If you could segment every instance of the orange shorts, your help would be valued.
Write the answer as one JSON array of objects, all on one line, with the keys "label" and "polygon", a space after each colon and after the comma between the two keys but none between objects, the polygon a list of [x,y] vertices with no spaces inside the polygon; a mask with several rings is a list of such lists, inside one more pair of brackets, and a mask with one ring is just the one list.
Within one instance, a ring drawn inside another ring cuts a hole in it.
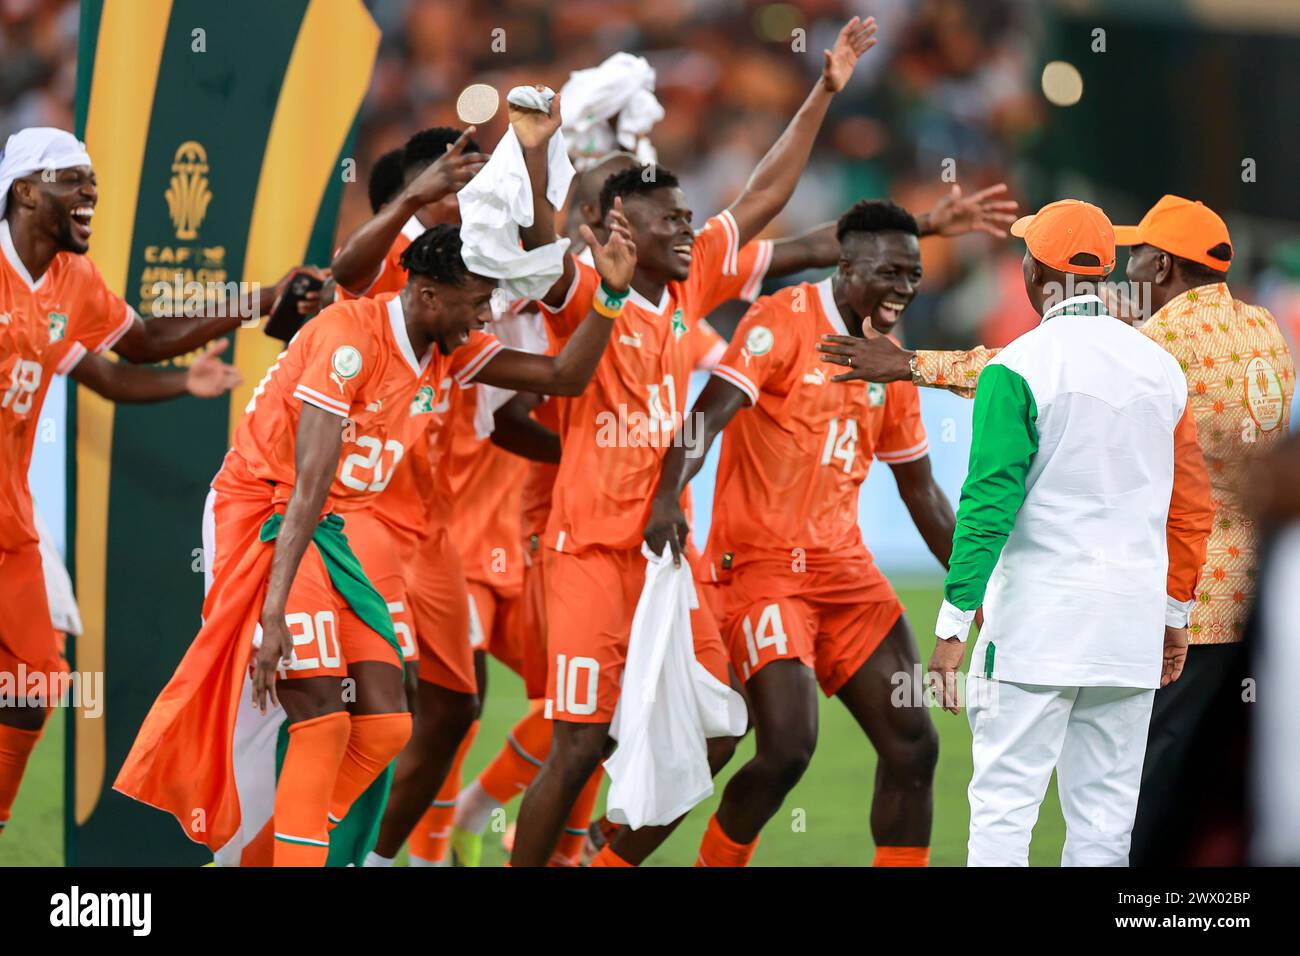
[{"label": "orange shorts", "polygon": [[367,512],[356,512],[345,515],[344,532],[367,577],[384,599],[391,617],[404,664],[417,662],[420,656],[415,636],[415,624],[407,589],[406,575],[402,558],[404,551],[413,547],[413,539],[393,530],[390,526]]},{"label": "orange shorts", "polygon": [[518,594],[503,593],[490,585],[479,581],[468,581],[470,643],[473,650],[487,652],[518,674],[522,672],[522,648],[514,626],[517,618]]},{"label": "orange shorts", "polygon": [[[396,654],[387,640],[361,621],[334,587],[315,544],[309,542],[286,600],[286,621],[294,643],[290,664],[279,671],[283,679],[346,675],[348,664],[373,660],[397,666]],[[265,484],[244,477],[230,455],[217,477],[205,504],[203,531],[208,590],[220,589],[237,562],[239,550],[257,546],[258,533],[273,505]],[[365,515],[344,515],[344,534],[370,577],[369,563],[387,540],[383,527]],[[260,645],[261,630],[259,625],[253,642]]]},{"label": "orange shorts", "polygon": [[29,672],[35,670],[44,671],[55,666],[62,657],[48,606],[43,568],[38,544],[34,542],[15,551],[0,551],[0,673],[15,674],[18,663],[24,664]]},{"label": "orange shorts", "polygon": [[852,558],[817,570],[793,571],[786,562],[757,562],[726,571],[716,570],[717,582],[708,585],[722,610],[722,626],[733,667],[745,682],[772,660],[797,659],[813,669],[824,693],[831,697],[865,663],[903,612],[903,607],[888,581],[869,558]]},{"label": "orange shorts", "polygon": [[419,648],[419,679],[460,693],[475,694],[477,689],[472,650],[469,638],[469,596],[459,552],[445,527],[439,527],[408,547],[403,562],[408,597]]},{"label": "orange shorts", "polygon": [[[545,561],[545,587],[548,669],[545,706],[547,718],[580,723],[608,723],[614,714],[627,654],[630,627],[645,580],[646,561],[639,548],[616,550],[594,548],[575,554],[547,550]],[[703,600],[691,616],[696,657],[707,670],[724,683],[728,682],[726,654],[714,618]]]}]

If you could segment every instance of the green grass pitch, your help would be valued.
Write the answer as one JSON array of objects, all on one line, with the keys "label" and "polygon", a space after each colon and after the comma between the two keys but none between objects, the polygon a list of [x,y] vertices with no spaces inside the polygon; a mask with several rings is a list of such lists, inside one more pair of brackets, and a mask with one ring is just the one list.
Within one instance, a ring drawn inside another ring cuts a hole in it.
[{"label": "green grass pitch", "polygon": [[[868,822],[875,759],[873,750],[842,706],[833,699],[823,700],[819,746],[807,773],[765,830],[753,864],[771,866],[853,866],[870,864],[873,848]],[[7,831],[0,839],[0,866],[62,865],[62,794],[63,713],[56,713],[32,758]],[[931,710],[942,741],[935,785],[932,865],[964,866],[968,818],[966,791],[971,769],[969,728],[965,718]],[[467,781],[491,760],[527,704],[518,678],[493,661],[487,706],[476,742],[466,762]],[[653,865],[691,865],[708,817],[717,803],[717,794],[694,812],[649,862]],[[920,645],[922,664],[927,661],[934,639],[929,635],[940,601],[938,583],[898,588]],[[1054,783],[1043,805],[1031,851],[1032,865],[1058,865],[1065,832]],[[498,866],[506,859],[497,835],[489,832],[484,845],[483,865]],[[753,753],[752,734],[743,741],[722,780]],[[517,800],[508,809],[512,819],[518,807]]]}]

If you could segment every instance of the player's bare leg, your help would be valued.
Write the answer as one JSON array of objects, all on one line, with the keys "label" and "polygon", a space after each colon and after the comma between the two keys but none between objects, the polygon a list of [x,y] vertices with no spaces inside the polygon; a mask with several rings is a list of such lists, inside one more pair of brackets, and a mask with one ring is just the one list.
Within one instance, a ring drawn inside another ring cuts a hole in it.
[{"label": "player's bare leg", "polygon": [[717,822],[729,839],[739,844],[753,844],[766,822],[779,810],[786,796],[804,774],[815,748],[818,730],[818,689],[814,672],[799,660],[783,659],[769,663],[752,676],[746,685],[755,735],[756,753],[728,782],[716,814]]},{"label": "player's bare leg", "polygon": [[612,747],[608,723],[578,723],[555,721],[551,749],[542,767],[524,794],[520,808],[511,860],[511,866],[546,866],[551,859],[566,819],[588,780]]},{"label": "player's bare leg", "polygon": [[870,822],[872,834],[878,848],[929,848],[933,808],[933,779],[938,757],[938,737],[923,699],[923,688],[918,681],[912,691],[913,706],[893,706],[898,674],[917,682],[919,659],[915,641],[905,617],[901,615],[871,656],[836,694],[869,737],[878,755]]},{"label": "player's bare leg", "polygon": [[391,792],[374,852],[389,860],[395,856],[439,791],[450,769],[456,753],[477,712],[477,695],[457,692],[426,681],[420,681],[417,689],[416,716],[410,740],[397,758]]}]

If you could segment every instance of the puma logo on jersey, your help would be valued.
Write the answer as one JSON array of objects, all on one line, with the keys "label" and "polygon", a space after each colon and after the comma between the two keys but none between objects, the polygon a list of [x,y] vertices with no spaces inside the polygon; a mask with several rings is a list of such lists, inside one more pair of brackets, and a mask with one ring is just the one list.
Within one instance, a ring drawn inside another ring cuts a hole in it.
[{"label": "puma logo on jersey", "polygon": [[382,400],[378,400],[370,403],[366,406],[366,412],[380,412],[382,409]]},{"label": "puma logo on jersey", "polygon": [[11,316],[7,313],[0,313],[0,326],[5,326],[9,325],[11,321]]},{"label": "puma logo on jersey", "polygon": [[817,385],[823,385],[828,381],[825,373],[821,368],[817,367],[803,375],[802,381],[806,384]]},{"label": "puma logo on jersey", "polygon": [[642,343],[640,331],[629,334],[619,334],[619,343],[634,348],[641,348]]}]

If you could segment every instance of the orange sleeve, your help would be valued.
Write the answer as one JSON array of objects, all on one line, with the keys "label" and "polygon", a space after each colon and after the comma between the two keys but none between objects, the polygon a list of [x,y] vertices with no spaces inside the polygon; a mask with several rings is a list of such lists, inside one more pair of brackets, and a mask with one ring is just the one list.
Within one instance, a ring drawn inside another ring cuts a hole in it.
[{"label": "orange sleeve", "polygon": [[[729,210],[725,210],[708,220],[703,228],[696,234],[692,248],[690,271],[685,284],[687,302],[678,302],[686,311],[703,316],[723,302],[740,297],[742,292],[750,283],[760,252],[758,244],[750,242],[743,251],[738,244],[738,228]],[[747,254],[742,264],[742,251]]]},{"label": "orange sleeve", "polygon": [[877,459],[888,464],[901,464],[918,460],[928,455],[928,440],[922,420],[918,388],[908,382],[893,382],[885,386],[886,402],[883,426],[873,454]]},{"label": "orange sleeve", "polygon": [[718,363],[727,350],[727,343],[705,319],[699,319],[690,330],[690,341],[692,368],[710,372]]},{"label": "orange sleeve", "polygon": [[353,306],[337,305],[331,307],[335,314],[325,312],[308,324],[289,346],[290,350],[301,349],[302,373],[292,395],[300,401],[345,418],[357,401],[363,385],[374,372],[378,360],[373,336],[365,332],[361,323],[354,320]]},{"label": "orange sleeve", "polygon": [[1167,546],[1169,558],[1167,592],[1170,598],[1180,602],[1193,600],[1196,584],[1205,561],[1207,542],[1212,528],[1215,511],[1208,474],[1198,439],[1194,415],[1189,402],[1174,432],[1174,455],[1175,473],[1167,523]]},{"label": "orange sleeve", "polygon": [[55,369],[58,374],[68,373],[87,352],[101,353],[111,349],[136,321],[137,314],[123,299],[111,291],[95,266],[88,258],[82,256],[75,258],[76,269],[64,279],[64,298],[69,313],[61,318],[57,312],[50,314],[50,322],[65,321],[66,329],[57,330],[51,326],[52,337],[56,331],[64,339],[59,344],[63,354],[57,355]]},{"label": "orange sleeve", "polygon": [[781,316],[770,297],[764,297],[754,303],[739,323],[725,354],[712,370],[713,374],[744,392],[751,405],[757,404],[760,392],[769,384],[778,385],[789,377],[793,365],[792,358],[796,348],[794,337],[780,322]]},{"label": "orange sleeve", "polygon": [[549,336],[557,346],[562,345],[588,315],[600,280],[598,270],[582,261],[574,259],[575,275],[564,302],[554,309],[542,302],[538,302],[547,326]]},{"label": "orange sleeve", "polygon": [[455,381],[462,389],[468,387],[493,357],[504,349],[503,343],[493,334],[476,330],[470,332],[468,341],[453,353],[450,372]]}]

